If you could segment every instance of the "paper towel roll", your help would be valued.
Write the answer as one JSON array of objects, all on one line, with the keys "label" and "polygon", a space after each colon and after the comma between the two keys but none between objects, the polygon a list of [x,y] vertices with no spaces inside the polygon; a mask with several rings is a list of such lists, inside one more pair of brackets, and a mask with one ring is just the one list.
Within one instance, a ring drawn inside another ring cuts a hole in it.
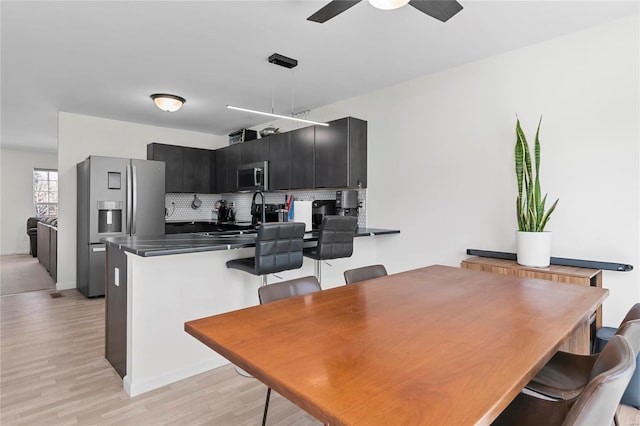
[{"label": "paper towel roll", "polygon": [[312,201],[294,201],[294,208],[293,221],[305,223],[305,231],[312,231]]}]

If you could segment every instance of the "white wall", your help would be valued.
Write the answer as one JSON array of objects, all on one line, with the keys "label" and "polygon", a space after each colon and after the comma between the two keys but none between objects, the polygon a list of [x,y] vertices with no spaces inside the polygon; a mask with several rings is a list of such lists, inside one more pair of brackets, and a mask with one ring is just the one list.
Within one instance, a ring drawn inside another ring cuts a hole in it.
[{"label": "white wall", "polygon": [[58,169],[59,173],[58,266],[58,289],[76,288],[76,164],[91,155],[146,159],[146,144],[153,142],[213,149],[229,144],[227,138],[210,134],[138,124],[83,115],[61,112],[59,116]]},{"label": "white wall", "polygon": [[[640,299],[639,273],[640,262],[639,101],[639,24],[636,16],[459,67],[314,110],[311,119],[329,120],[351,115],[368,121],[368,224],[372,227],[400,227],[403,234],[382,240],[377,246],[378,258],[392,273],[433,263],[458,266],[468,248],[515,252],[515,183],[513,165],[515,114],[519,114],[527,135],[532,138],[538,118],[542,114],[542,184],[549,197],[561,199],[548,228],[554,232],[552,256],[631,263],[636,269],[629,273],[604,272],[604,286],[611,290],[604,307],[604,325],[617,325],[628,308]],[[226,138],[60,113],[60,225],[67,233],[61,243],[59,281],[64,288],[75,286],[75,164],[90,154],[145,157],[144,145],[152,141],[214,148],[226,144]],[[275,121],[276,126],[288,131],[288,127]]]},{"label": "white wall", "polygon": [[[368,224],[372,227],[400,227],[403,234],[378,245],[379,260],[393,272],[435,263],[458,266],[468,248],[515,252],[515,184],[513,158],[515,120],[518,113],[528,137],[533,138],[538,120],[542,114],[542,189],[560,201],[547,229],[553,231],[552,256],[634,264],[634,272],[604,272],[604,286],[611,290],[604,307],[604,324],[616,326],[631,305],[640,300],[639,205],[639,26],[637,16],[424,77],[420,79],[314,110],[311,119],[330,120],[349,115],[368,120]],[[415,54],[421,54],[418,43]]]},{"label": "white wall", "polygon": [[57,157],[56,153],[22,151],[18,150],[2,149],[0,153],[0,192],[1,196],[0,209],[0,255],[29,253],[29,241],[26,232],[26,222],[27,218],[35,215],[33,199],[33,168],[57,169]]}]

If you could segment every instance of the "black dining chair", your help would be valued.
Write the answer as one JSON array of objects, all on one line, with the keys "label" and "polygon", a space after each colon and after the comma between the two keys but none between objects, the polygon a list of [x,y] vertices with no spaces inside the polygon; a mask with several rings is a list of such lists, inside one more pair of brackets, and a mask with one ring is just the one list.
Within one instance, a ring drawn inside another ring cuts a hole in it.
[{"label": "black dining chair", "polygon": [[347,285],[352,284],[358,282],[385,276],[387,276],[387,272],[385,267],[381,264],[377,264],[353,269],[344,271],[344,275],[345,281]]},{"label": "black dining chair", "polygon": [[[300,278],[281,282],[260,287],[258,292],[260,303],[263,304],[289,298],[317,292],[322,290],[319,282],[313,275]],[[267,391],[263,416],[262,426],[265,426],[266,422],[271,391],[270,386]]]},{"label": "black dining chair", "polygon": [[538,425],[553,426],[610,425],[613,419],[619,403],[636,367],[635,356],[633,349],[625,337],[619,335],[613,337],[591,369],[588,383],[575,398],[567,400],[549,400],[526,394],[521,392],[491,425],[496,426],[516,425],[521,426]]},{"label": "black dining chair", "polygon": [[321,262],[326,260],[350,257],[353,253],[353,242],[357,225],[357,218],[354,216],[329,215],[324,217],[319,229],[317,246],[313,247],[304,248],[304,256],[315,260],[315,276],[321,284]]},{"label": "black dining chair", "polygon": [[[582,355],[558,351],[526,386],[530,390],[554,399],[561,399],[565,400],[573,398],[581,392],[588,382],[591,370],[601,354]],[[640,303],[637,303],[630,309],[615,334],[625,336],[630,343],[638,359],[640,359]],[[622,399],[625,404],[637,407],[640,405],[640,372],[636,371]]]},{"label": "black dining chair", "polygon": [[270,223],[259,225],[255,245],[255,257],[236,259],[225,262],[228,268],[237,269],[258,276],[262,286],[267,285],[267,275],[273,273],[300,268],[303,263],[303,241],[305,229],[305,223],[289,222],[285,223]]}]

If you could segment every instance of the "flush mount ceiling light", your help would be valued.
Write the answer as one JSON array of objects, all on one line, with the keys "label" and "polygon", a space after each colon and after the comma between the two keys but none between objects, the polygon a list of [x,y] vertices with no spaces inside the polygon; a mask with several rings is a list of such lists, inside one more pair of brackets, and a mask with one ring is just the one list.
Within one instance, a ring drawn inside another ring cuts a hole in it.
[{"label": "flush mount ceiling light", "polygon": [[186,100],[180,96],[168,94],[161,94],[159,93],[150,95],[156,106],[160,109],[167,112],[174,112],[180,109]]},{"label": "flush mount ceiling light", "polygon": [[[322,126],[329,126],[329,124],[295,117],[293,115],[293,95],[292,98],[292,112],[291,116],[277,114],[273,113],[273,91],[272,94],[272,112],[267,112],[241,107],[234,106],[227,104],[226,107],[230,109],[262,115],[277,118],[285,119],[293,121]],[[268,62],[286,68],[291,69],[297,66],[298,61],[280,54],[274,53],[268,58]]]},{"label": "flush mount ceiling light", "polygon": [[379,9],[386,10],[390,10],[399,8],[409,3],[409,0],[368,0],[371,5]]}]

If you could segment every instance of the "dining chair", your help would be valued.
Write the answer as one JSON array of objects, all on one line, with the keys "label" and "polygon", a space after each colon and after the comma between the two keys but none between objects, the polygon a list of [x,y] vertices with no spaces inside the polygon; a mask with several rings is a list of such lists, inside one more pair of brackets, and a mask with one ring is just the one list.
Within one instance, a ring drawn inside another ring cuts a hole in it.
[{"label": "dining chair", "polygon": [[324,217],[319,229],[318,240],[317,246],[304,249],[304,256],[315,260],[315,276],[321,284],[321,261],[333,259],[350,257],[353,253],[353,242],[357,225],[357,218],[354,216],[329,215]]},{"label": "dining chair", "polygon": [[[322,290],[320,284],[315,276],[308,276],[263,286],[258,289],[258,293],[260,304],[264,304],[280,300],[312,293],[317,292]],[[270,397],[272,388],[268,387],[263,416],[262,426],[266,426],[266,421]]]},{"label": "dining chair", "polygon": [[511,425],[526,426],[536,426],[543,425],[547,426],[610,425],[623,393],[629,382],[636,367],[635,354],[630,344],[624,336],[618,335],[612,338],[594,364],[589,376],[589,381],[577,397],[569,400],[551,400],[543,399],[521,392],[491,425],[495,426]]},{"label": "dining chair", "polygon": [[303,263],[303,240],[305,229],[305,223],[288,222],[286,223],[271,223],[263,224],[258,227],[255,245],[255,256],[250,258],[234,259],[226,262],[227,268],[237,269],[258,276],[261,286],[267,285],[267,274],[300,268]]},{"label": "dining chair", "polygon": [[377,264],[353,269],[344,271],[344,275],[345,281],[347,285],[362,281],[363,281],[388,275],[385,267],[381,264]]},{"label": "dining chair", "polygon": [[[601,354],[582,355],[558,351],[526,386],[530,390],[554,399],[571,399],[580,393],[589,380],[590,371]],[[636,355],[636,358],[640,358],[640,303],[636,303],[628,312],[616,332],[617,335],[624,335],[630,343]],[[640,408],[640,371],[635,372],[622,398],[623,403]]]}]

